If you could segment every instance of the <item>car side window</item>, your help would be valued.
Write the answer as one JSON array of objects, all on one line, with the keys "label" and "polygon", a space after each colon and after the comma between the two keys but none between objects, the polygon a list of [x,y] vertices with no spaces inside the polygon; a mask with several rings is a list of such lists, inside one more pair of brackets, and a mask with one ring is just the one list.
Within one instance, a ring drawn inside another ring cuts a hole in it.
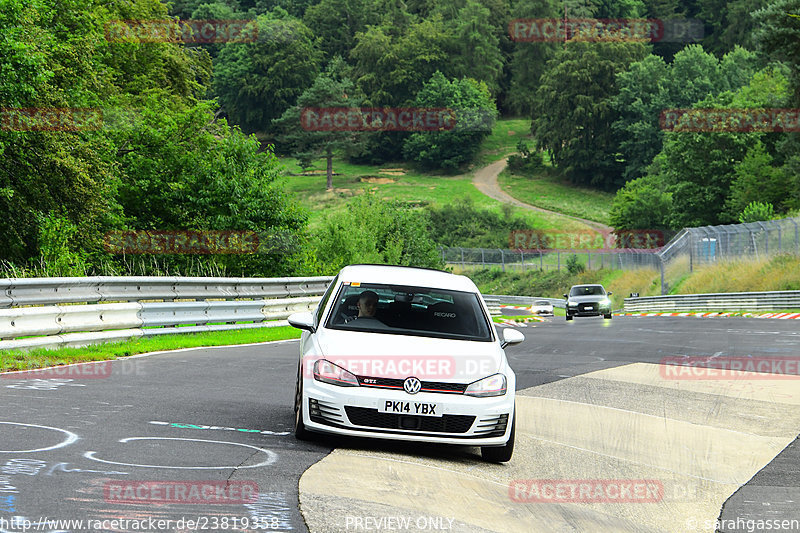
[{"label": "car side window", "polygon": [[336,285],[338,280],[338,275],[330,284],[327,289],[319,303],[316,313],[316,321],[317,325],[320,324],[324,310],[331,295]]}]

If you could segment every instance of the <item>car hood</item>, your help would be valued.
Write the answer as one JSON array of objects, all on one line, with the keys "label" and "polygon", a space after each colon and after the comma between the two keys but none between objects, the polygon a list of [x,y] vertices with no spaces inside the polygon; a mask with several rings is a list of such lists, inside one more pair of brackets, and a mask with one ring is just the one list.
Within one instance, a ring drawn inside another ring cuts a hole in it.
[{"label": "car hood", "polygon": [[498,342],[482,342],[375,333],[331,330],[327,328],[319,331],[317,339],[321,356],[357,375],[404,379],[412,375],[424,380],[447,382],[470,382],[502,371],[505,364],[505,355]]},{"label": "car hood", "polygon": [[596,303],[607,298],[607,296],[601,295],[587,295],[585,296],[574,296],[569,297],[569,302],[586,303]]}]

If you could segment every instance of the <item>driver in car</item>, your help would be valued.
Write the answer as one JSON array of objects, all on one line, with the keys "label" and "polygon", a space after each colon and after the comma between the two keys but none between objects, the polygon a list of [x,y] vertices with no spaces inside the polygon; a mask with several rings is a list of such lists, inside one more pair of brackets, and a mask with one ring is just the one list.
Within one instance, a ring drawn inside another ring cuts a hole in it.
[{"label": "driver in car", "polygon": [[367,317],[370,318],[374,318],[377,310],[378,296],[374,291],[368,290],[361,293],[357,305],[359,312],[357,318]]},{"label": "driver in car", "polygon": [[357,316],[347,321],[348,323],[357,320],[362,323],[366,323],[370,320],[378,320],[375,316],[377,310],[378,300],[378,296],[376,292],[370,290],[366,290],[361,293],[358,300],[357,305],[359,311]]}]

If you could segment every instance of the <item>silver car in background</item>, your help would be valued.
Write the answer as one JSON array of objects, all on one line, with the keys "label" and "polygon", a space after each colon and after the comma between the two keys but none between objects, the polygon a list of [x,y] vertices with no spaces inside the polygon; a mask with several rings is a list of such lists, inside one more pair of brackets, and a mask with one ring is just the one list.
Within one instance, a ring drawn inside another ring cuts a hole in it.
[{"label": "silver car in background", "polygon": [[575,316],[584,317],[601,315],[606,319],[612,319],[612,304],[609,297],[612,293],[606,291],[602,285],[598,284],[587,284],[585,285],[576,285],[571,287],[570,292],[563,295],[567,299],[566,306],[566,320],[570,322]]}]

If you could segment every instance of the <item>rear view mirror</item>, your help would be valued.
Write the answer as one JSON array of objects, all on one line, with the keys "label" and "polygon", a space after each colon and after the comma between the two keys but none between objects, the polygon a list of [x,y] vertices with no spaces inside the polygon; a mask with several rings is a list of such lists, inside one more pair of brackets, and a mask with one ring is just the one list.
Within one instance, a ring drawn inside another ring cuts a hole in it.
[{"label": "rear view mirror", "polygon": [[518,344],[524,341],[525,337],[521,332],[515,329],[505,328],[502,333],[503,341],[501,347],[505,348],[506,346]]},{"label": "rear view mirror", "polygon": [[288,317],[288,321],[290,325],[296,328],[309,331],[313,334],[315,332],[314,321],[314,315],[310,312],[300,312],[292,314]]}]

